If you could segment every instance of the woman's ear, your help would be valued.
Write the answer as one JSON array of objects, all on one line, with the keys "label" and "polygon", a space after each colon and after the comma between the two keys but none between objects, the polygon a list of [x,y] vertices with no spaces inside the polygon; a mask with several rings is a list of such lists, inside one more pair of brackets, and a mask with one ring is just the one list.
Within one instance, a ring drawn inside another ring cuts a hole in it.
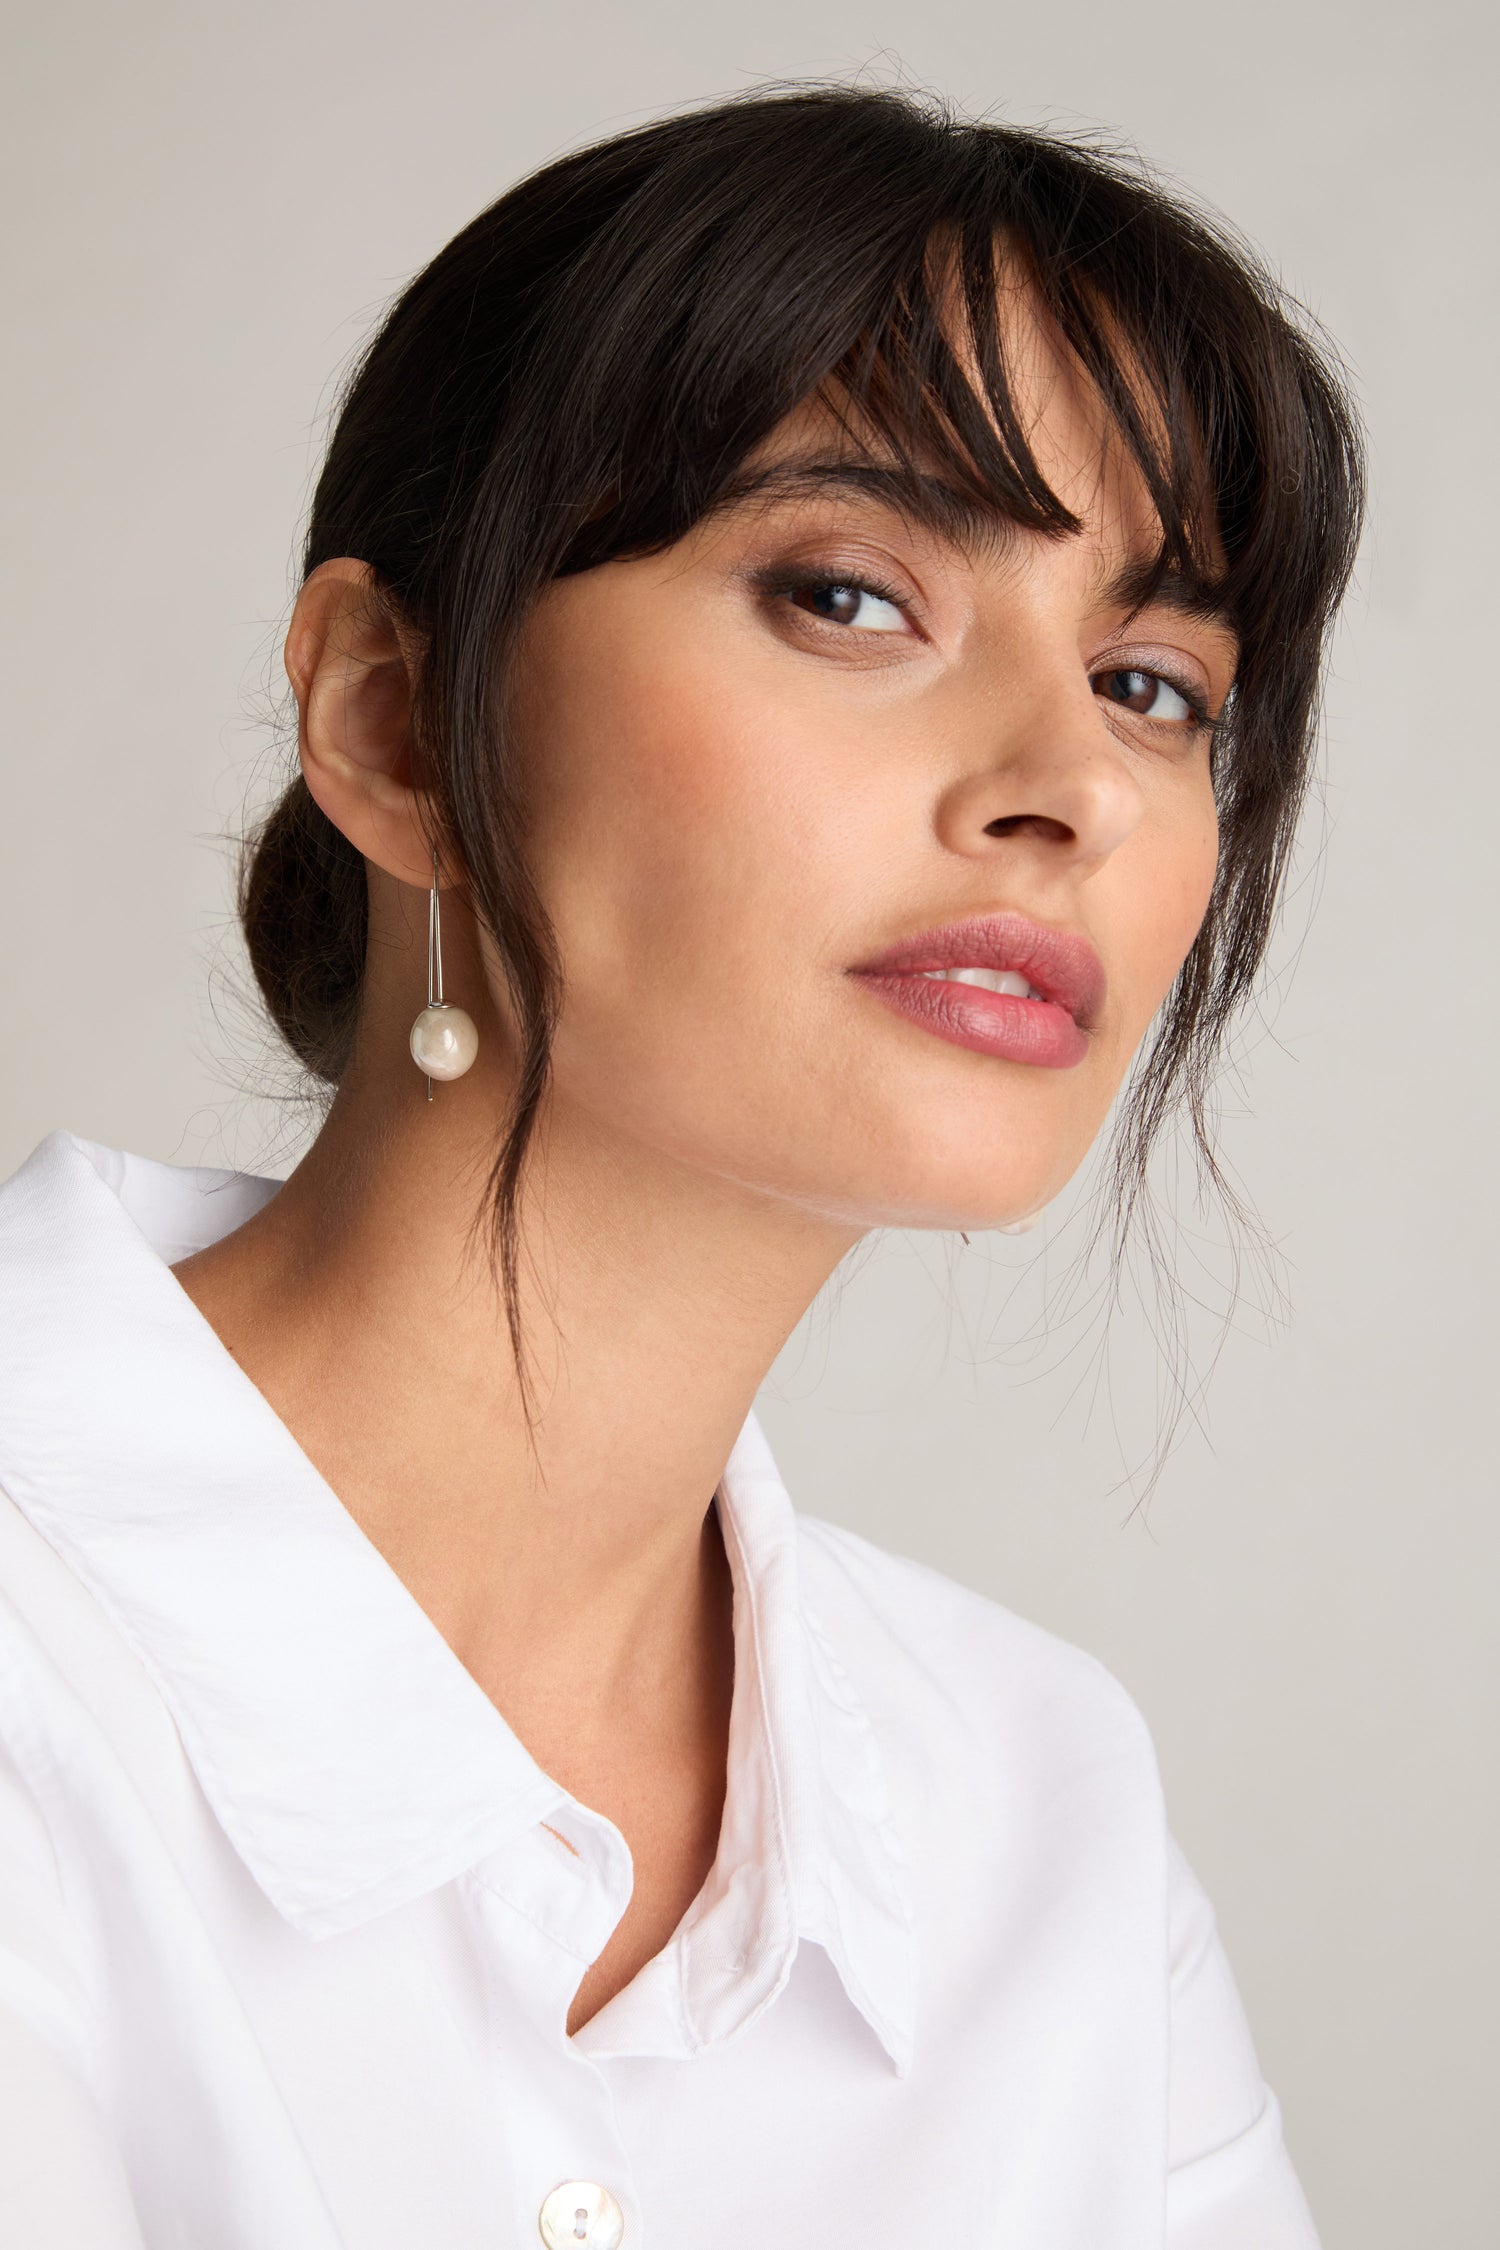
[{"label": "woman's ear", "polygon": [[285,647],[285,664],[299,707],[299,755],[307,785],[317,805],[365,858],[401,882],[425,889],[432,882],[432,859],[421,799],[412,786],[411,751],[412,652],[365,562],[340,557],[317,566],[300,590]]}]

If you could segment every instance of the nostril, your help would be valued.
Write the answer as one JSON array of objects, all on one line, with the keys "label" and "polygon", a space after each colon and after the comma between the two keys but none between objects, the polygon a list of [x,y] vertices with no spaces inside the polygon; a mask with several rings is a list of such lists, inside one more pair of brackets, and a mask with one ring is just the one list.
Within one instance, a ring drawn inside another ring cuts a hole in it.
[{"label": "nostril", "polygon": [[1066,842],[1073,838],[1075,831],[1065,823],[1050,816],[1024,813],[1010,816],[999,816],[985,824],[983,834],[1003,838],[1028,830],[1052,839]]}]

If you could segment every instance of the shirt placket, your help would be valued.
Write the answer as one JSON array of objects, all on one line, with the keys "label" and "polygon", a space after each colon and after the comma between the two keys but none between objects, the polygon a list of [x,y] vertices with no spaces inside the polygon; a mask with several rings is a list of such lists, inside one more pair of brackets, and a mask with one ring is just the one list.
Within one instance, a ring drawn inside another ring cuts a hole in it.
[{"label": "shirt placket", "polygon": [[582,1976],[602,1950],[630,1900],[632,1872],[628,1847],[613,1825],[569,1800],[474,1871],[468,1890],[488,1986],[495,2127],[510,2207],[496,2213],[495,2246],[540,2242],[549,2250],[644,2250],[645,2228],[632,2168],[605,2073],[567,2037],[566,2017]]}]

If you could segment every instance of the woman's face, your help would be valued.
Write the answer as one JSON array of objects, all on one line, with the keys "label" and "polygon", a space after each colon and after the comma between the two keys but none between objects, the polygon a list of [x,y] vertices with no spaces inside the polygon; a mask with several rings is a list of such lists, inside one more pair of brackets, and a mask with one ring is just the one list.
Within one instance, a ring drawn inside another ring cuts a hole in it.
[{"label": "woman's face", "polygon": [[1218,849],[1207,728],[1230,688],[1236,649],[1229,630],[1178,588],[1131,617],[1130,573],[1154,552],[1155,519],[1136,472],[1108,450],[1095,401],[1033,326],[1020,377],[1041,469],[1085,525],[1078,536],[1048,537],[998,523],[978,542],[915,523],[881,495],[828,411],[814,402],[786,419],[751,466],[783,473],[658,556],[612,563],[553,584],[527,623],[519,676],[520,740],[532,802],[528,856],[557,934],[565,983],[552,1100],[684,1164],[845,1224],[986,1227],[1028,1216],[1056,1193],[1082,1159],[1206,912]]}]

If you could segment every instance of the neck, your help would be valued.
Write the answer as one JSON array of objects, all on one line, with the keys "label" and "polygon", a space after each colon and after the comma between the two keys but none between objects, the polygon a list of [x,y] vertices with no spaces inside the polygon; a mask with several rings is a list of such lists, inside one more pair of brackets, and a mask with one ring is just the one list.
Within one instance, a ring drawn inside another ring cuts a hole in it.
[{"label": "neck", "polygon": [[484,1224],[487,1173],[496,1144],[497,1089],[481,1069],[426,1098],[410,1065],[399,1075],[353,1071],[313,1149],[262,1213],[231,1237],[177,1268],[179,1279],[354,1517],[502,1708],[557,1713],[575,1737],[624,1694],[633,1704],[684,1666],[696,1673],[726,1583],[710,1504],[721,1469],[766,1371],[806,1306],[858,1234],[825,1216],[693,1171],[553,1099],[543,1116],[519,1217],[520,1310],[535,1396],[530,1427]]}]

